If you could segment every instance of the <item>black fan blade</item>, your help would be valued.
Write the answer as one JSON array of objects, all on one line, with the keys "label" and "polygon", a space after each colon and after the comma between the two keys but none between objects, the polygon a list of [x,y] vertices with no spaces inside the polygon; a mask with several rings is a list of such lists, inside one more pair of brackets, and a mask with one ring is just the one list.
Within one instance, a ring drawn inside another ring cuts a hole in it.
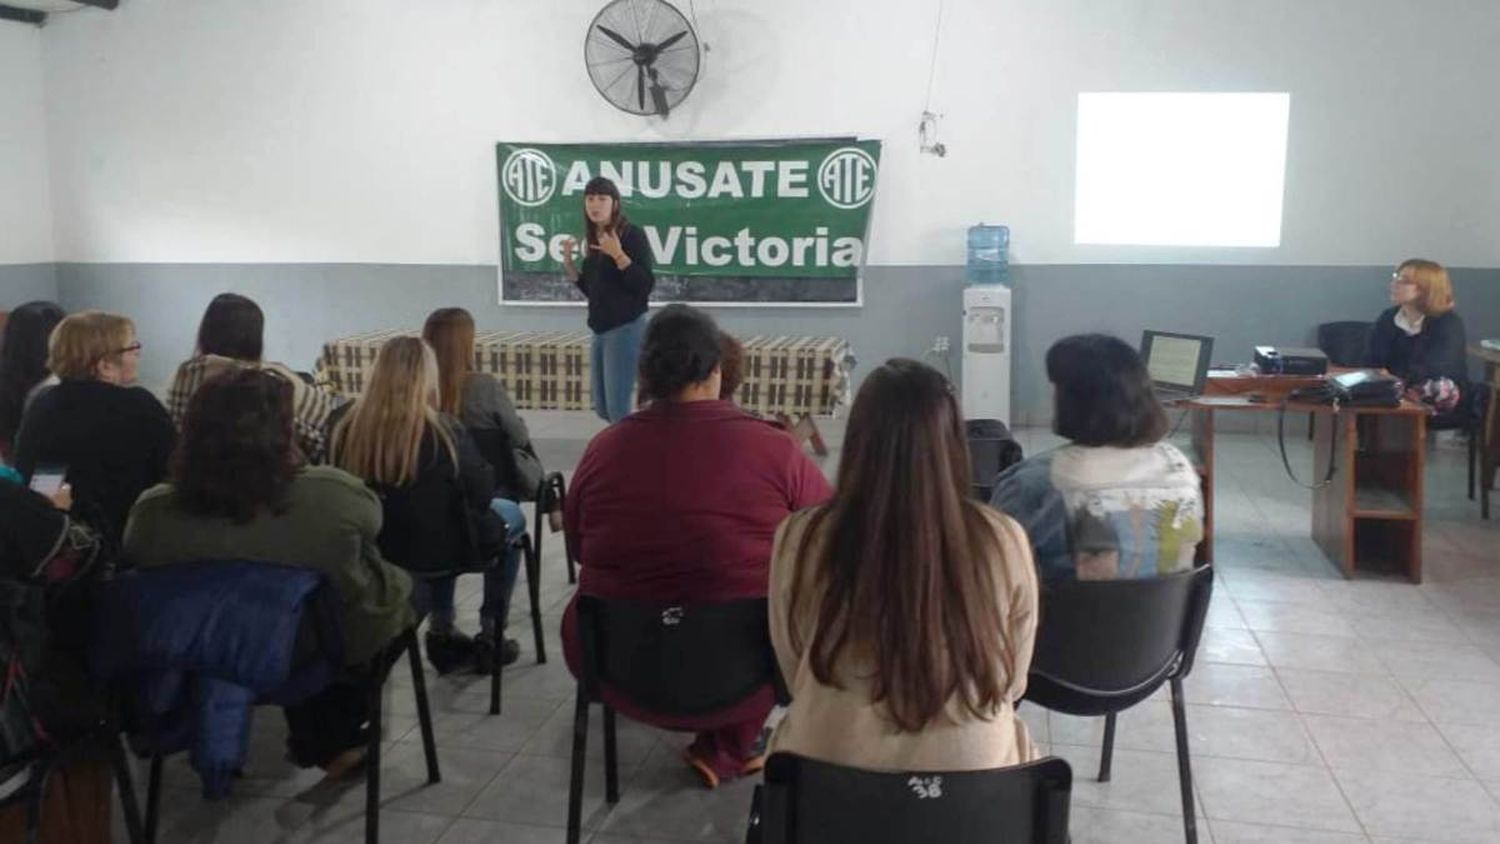
[{"label": "black fan blade", "polygon": [[643,111],[645,107],[645,70],[644,65],[638,65],[637,91],[638,95],[638,107]]},{"label": "black fan blade", "polygon": [[656,46],[655,51],[658,54],[668,48],[687,35],[688,31],[684,30],[669,37]]},{"label": "black fan blade", "polygon": [[607,27],[598,24],[597,29],[601,32],[627,50],[634,52],[636,47],[621,35]]}]

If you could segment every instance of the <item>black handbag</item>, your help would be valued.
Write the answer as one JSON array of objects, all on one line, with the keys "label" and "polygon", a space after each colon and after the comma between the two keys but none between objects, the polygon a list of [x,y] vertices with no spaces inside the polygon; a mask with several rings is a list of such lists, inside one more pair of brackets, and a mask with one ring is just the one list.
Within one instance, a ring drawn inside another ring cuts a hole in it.
[{"label": "black handbag", "polygon": [[1320,386],[1294,391],[1286,397],[1289,402],[1299,401],[1353,407],[1400,407],[1405,386],[1401,379],[1371,370],[1359,370],[1330,377]]}]

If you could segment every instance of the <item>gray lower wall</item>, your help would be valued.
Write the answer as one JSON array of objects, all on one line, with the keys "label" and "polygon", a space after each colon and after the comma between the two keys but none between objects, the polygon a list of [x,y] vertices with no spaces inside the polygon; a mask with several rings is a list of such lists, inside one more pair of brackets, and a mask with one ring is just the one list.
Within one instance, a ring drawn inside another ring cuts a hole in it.
[{"label": "gray lower wall", "polygon": [[[197,322],[211,296],[229,289],[255,298],[267,312],[267,357],[310,368],[326,339],[372,329],[417,326],[437,306],[462,306],[473,312],[481,328],[571,329],[583,326],[583,312],[575,307],[500,307],[496,301],[496,274],[493,266],[412,265],[146,264],[56,264],[56,290],[66,309],[99,308],[135,317],[144,345],[142,379],[152,387],[165,383],[177,363],[192,353]],[[1017,424],[1042,424],[1050,419],[1050,394],[1042,366],[1047,347],[1063,335],[1089,331],[1109,332],[1135,342],[1145,327],[1215,336],[1215,362],[1245,362],[1256,344],[1310,345],[1317,323],[1345,319],[1371,319],[1385,306],[1390,267],[1284,267],[1184,265],[1038,265],[1012,267],[1014,294],[1013,421]],[[836,334],[850,341],[859,360],[857,376],[891,356],[921,357],[939,335],[952,338],[951,366],[956,379],[960,368],[962,267],[953,266],[882,266],[867,268],[862,309],[711,308],[724,327],[737,333]],[[1454,269],[1453,276],[1470,337],[1500,337],[1500,269]],[[12,298],[9,268],[0,266],[1,303]],[[38,295],[48,292],[45,270],[36,270]]]},{"label": "gray lower wall", "polygon": [[55,264],[48,263],[26,264],[0,265],[0,310],[10,310],[18,305],[35,300],[57,301],[60,297]]}]

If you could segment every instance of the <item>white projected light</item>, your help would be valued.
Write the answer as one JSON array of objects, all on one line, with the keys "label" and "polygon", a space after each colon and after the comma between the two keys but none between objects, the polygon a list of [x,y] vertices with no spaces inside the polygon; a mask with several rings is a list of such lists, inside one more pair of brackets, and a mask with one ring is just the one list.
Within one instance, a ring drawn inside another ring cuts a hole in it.
[{"label": "white projected light", "polygon": [[1279,246],[1290,95],[1285,93],[1087,93],[1079,94],[1075,223],[1076,244],[1263,247]]}]

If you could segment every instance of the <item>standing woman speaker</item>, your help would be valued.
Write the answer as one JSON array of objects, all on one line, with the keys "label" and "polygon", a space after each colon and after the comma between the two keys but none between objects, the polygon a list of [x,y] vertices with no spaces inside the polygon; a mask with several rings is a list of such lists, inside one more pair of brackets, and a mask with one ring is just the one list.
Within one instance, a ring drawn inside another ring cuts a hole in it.
[{"label": "standing woman speaker", "polygon": [[575,241],[570,239],[564,243],[564,270],[588,301],[588,327],[594,332],[591,360],[593,406],[597,414],[607,422],[618,422],[633,410],[638,361],[645,328],[649,296],[654,286],[653,258],[647,238],[639,227],[629,223],[622,211],[619,190],[611,180],[597,176],[587,183],[584,194],[586,250],[581,268],[574,263]]}]

